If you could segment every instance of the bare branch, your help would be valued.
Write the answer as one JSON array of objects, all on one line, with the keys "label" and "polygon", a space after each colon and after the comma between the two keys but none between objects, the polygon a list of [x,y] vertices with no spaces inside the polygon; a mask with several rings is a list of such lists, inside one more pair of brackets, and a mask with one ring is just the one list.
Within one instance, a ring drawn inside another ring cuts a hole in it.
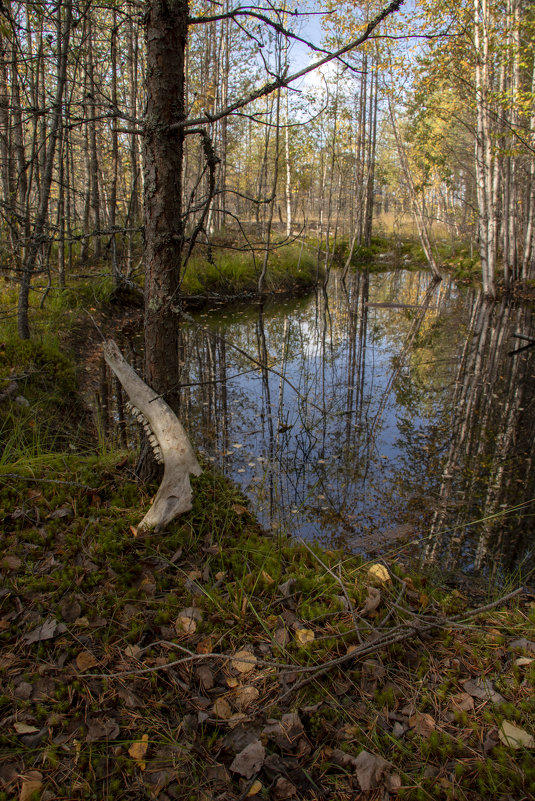
[{"label": "bare branch", "polygon": [[231,104],[213,115],[205,111],[205,116],[193,119],[185,119],[172,124],[169,130],[175,130],[212,123],[230,115],[260,98],[266,96],[283,87],[287,87],[292,83],[327,63],[358,47],[370,38],[372,32],[382,21],[400,8],[405,0],[392,0],[392,2],[370,21],[361,35],[343,47],[329,54],[310,65],[288,76],[284,74],[278,76],[255,91]]}]

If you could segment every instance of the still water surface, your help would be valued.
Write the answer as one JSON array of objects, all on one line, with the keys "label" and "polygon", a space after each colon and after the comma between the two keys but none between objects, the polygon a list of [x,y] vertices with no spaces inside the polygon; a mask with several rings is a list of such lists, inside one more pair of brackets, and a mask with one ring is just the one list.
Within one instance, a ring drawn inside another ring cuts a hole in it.
[{"label": "still water surface", "polygon": [[511,335],[534,335],[531,309],[485,302],[472,291],[461,292],[447,277],[432,291],[428,273],[400,272],[352,276],[347,287],[333,274],[327,292],[273,303],[215,310],[197,316],[197,324],[183,327],[182,417],[199,452],[241,485],[264,527],[368,554],[395,553],[438,563],[443,570],[481,570],[494,573],[520,566],[526,574],[533,560],[535,495],[534,445],[535,389],[535,347],[513,356],[508,353],[523,343]]}]

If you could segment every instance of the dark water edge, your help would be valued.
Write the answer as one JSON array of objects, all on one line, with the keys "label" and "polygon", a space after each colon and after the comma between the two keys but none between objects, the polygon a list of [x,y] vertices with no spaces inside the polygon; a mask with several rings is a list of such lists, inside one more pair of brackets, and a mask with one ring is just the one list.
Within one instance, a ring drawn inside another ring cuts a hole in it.
[{"label": "dark water edge", "polygon": [[479,572],[494,579],[515,570],[525,576],[533,564],[535,493],[534,448],[535,348],[508,355],[520,343],[512,335],[534,336],[532,308],[505,302],[489,304],[473,291],[462,291],[447,277],[431,292],[429,273],[400,271],[352,275],[346,287],[334,272],[327,291],[263,304],[243,304],[197,314],[196,323],[182,328],[182,383],[181,416],[199,453],[241,486],[264,527],[369,555],[381,553],[423,562],[444,572]]}]

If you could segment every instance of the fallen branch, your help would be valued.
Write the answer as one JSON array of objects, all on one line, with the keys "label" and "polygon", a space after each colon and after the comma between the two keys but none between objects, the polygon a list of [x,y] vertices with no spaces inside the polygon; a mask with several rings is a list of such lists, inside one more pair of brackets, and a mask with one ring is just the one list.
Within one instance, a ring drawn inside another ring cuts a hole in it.
[{"label": "fallen branch", "polygon": [[81,483],[65,480],[42,478],[43,477],[26,476],[14,473],[0,473],[0,481],[7,479],[13,479],[37,483],[47,483],[71,486],[83,489],[88,492],[95,493],[99,491],[99,487],[91,487]]},{"label": "fallen branch", "polygon": [[[416,620],[396,626],[360,644],[347,653],[316,665],[302,666],[291,663],[284,663],[258,658],[252,655],[250,660],[244,655],[240,654],[240,662],[248,663],[260,667],[274,668],[280,670],[289,670],[297,674],[308,674],[278,698],[279,702],[333,668],[356,659],[366,657],[395,643],[402,642],[429,632],[436,628],[457,627],[462,621],[470,619],[501,605],[524,592],[524,587],[520,587],[486,605],[469,610],[449,618],[443,617],[431,620],[427,618],[421,622]],[[191,663],[203,661],[228,661],[233,659],[233,653],[215,653],[197,654],[182,645],[168,641],[157,641],[146,648],[160,645],[184,652],[186,656],[163,665],[159,665],[114,673],[92,674],[92,678],[103,678],[107,679],[146,675]]]},{"label": "fallen branch", "polygon": [[112,339],[103,344],[104,358],[119,380],[130,400],[132,411],[145,428],[154,451],[156,459],[164,465],[164,473],[162,481],[151,507],[138,526],[138,530],[150,530],[160,531],[177,516],[191,509],[192,492],[189,478],[190,474],[198,475],[202,472],[185,431],[175,414],[165,401],[139,377],[132,367],[125,360],[116,344]]}]

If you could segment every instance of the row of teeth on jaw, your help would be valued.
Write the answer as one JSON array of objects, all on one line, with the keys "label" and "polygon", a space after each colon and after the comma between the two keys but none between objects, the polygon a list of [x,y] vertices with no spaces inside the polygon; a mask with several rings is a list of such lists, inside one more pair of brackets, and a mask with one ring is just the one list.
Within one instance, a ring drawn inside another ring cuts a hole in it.
[{"label": "row of teeth on jaw", "polygon": [[133,416],[143,427],[152,449],[156,463],[163,464],[163,459],[160,447],[158,441],[151,428],[149,423],[141,411],[131,403],[128,401],[125,405],[127,412]]}]

